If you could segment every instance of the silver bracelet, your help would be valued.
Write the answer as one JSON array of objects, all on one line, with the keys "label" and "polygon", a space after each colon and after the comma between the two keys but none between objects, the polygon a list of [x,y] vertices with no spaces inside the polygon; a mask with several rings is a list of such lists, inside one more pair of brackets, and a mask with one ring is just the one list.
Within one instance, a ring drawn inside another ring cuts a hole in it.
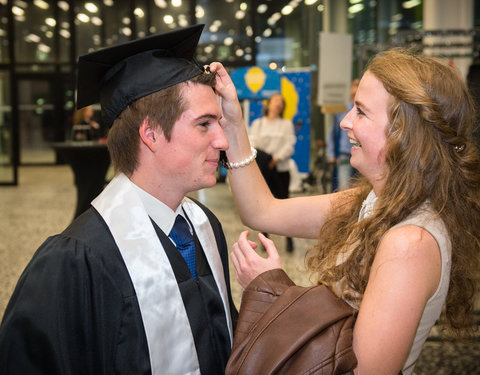
[{"label": "silver bracelet", "polygon": [[240,168],[248,165],[254,161],[257,155],[257,150],[253,147],[251,147],[251,155],[247,158],[239,162],[227,162],[227,168],[231,168],[229,169],[236,168]]}]

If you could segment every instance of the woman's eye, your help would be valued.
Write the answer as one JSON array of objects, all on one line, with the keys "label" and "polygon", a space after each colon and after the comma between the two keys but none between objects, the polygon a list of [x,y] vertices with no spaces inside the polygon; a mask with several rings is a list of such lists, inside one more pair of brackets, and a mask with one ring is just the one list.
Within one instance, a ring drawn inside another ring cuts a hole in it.
[{"label": "woman's eye", "polygon": [[364,113],[361,109],[357,107],[357,115],[363,116],[364,114]]}]

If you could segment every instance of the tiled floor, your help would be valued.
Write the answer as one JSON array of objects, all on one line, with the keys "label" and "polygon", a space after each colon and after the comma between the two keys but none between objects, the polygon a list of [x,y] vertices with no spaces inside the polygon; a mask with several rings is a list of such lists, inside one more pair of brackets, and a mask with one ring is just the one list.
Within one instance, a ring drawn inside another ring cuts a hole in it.
[{"label": "tiled floor", "polygon": [[[3,316],[3,312],[19,276],[34,252],[47,236],[60,232],[71,222],[74,213],[76,193],[73,183],[73,174],[68,166],[54,166],[50,167],[22,167],[19,171],[19,185],[15,187],[6,186],[0,187],[0,316]],[[480,374],[480,340],[468,344],[446,338],[434,330],[424,349],[416,369],[415,375],[447,375]],[[234,207],[232,198],[227,184],[221,183],[213,188],[201,191],[194,195],[208,206],[220,218],[229,245],[233,244],[241,231],[247,229],[241,224]],[[283,265],[293,280],[302,285],[308,285],[309,281],[306,275],[302,272],[304,251],[314,243],[310,240],[294,239],[295,251],[291,254],[285,252],[285,239],[278,236],[272,236],[278,247],[283,259]],[[239,306],[241,295],[241,288],[232,275],[232,286],[235,303]],[[251,238],[254,239],[256,232],[252,232]]]}]

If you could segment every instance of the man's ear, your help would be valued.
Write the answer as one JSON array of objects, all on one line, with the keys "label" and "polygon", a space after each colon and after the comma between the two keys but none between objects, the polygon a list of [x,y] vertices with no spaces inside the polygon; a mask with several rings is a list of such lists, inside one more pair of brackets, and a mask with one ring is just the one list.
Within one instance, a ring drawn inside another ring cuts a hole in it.
[{"label": "man's ear", "polygon": [[149,123],[148,118],[145,118],[139,128],[139,134],[142,141],[152,152],[155,152],[156,148],[158,145],[158,138],[159,134],[158,133]]}]

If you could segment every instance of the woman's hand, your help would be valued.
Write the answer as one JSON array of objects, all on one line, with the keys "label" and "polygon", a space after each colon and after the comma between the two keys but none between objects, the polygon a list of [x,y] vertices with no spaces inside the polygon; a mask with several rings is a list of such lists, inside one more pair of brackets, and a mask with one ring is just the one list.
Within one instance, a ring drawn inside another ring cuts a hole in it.
[{"label": "woman's hand", "polygon": [[224,128],[231,124],[237,126],[244,126],[243,123],[242,110],[237,95],[236,89],[228,73],[222,64],[218,62],[214,62],[209,65],[211,71],[217,73],[217,82],[215,87],[215,91],[222,101],[220,102],[223,116],[220,122]]},{"label": "woman's hand", "polygon": [[252,280],[262,273],[269,270],[277,268],[281,268],[281,260],[277,250],[273,242],[262,234],[258,233],[258,238],[265,248],[267,253],[268,257],[264,258],[257,254],[255,250],[257,246],[256,243],[248,240],[248,231],[245,231],[240,234],[238,241],[233,246],[233,250],[230,256],[234,266],[238,282],[245,288]]}]

